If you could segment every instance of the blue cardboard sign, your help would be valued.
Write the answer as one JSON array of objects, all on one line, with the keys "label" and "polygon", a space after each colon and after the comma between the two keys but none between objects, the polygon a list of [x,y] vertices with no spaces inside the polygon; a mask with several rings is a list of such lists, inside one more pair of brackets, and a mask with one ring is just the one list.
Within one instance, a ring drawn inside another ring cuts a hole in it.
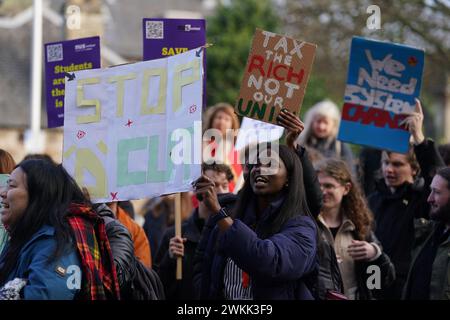
[{"label": "blue cardboard sign", "polygon": [[353,37],[351,47],[349,69],[338,139],[342,141],[369,146],[401,153],[406,153],[408,150],[410,133],[400,122],[409,114],[415,111],[415,100],[420,94],[421,82],[424,63],[424,50],[398,44],[371,40],[359,37]]}]

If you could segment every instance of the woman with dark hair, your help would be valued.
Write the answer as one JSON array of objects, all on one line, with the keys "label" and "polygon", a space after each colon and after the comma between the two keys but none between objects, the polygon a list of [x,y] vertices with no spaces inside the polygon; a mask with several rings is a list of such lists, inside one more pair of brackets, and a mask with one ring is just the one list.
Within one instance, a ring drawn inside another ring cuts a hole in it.
[{"label": "woman with dark hair", "polygon": [[56,164],[52,158],[47,154],[27,154],[22,161],[29,160],[43,160],[51,162],[52,164]]},{"label": "woman with dark hair", "polygon": [[22,278],[27,281],[20,296],[25,299],[109,299],[119,298],[117,277],[113,265],[109,244],[106,235],[103,220],[91,210],[90,204],[80,189],[63,167],[44,160],[28,160],[19,164],[11,174],[7,188],[0,193],[2,206],[1,219],[11,237],[0,258],[0,287],[17,278]]},{"label": "woman with dark hair", "polygon": [[[382,281],[380,286],[387,287],[393,282],[395,275],[394,267],[388,256],[383,253],[379,244],[372,231],[373,217],[359,188],[352,178],[349,168],[343,160],[327,159],[320,163],[317,168],[319,181],[323,194],[323,205],[318,220],[320,235],[324,241],[332,245],[333,250],[319,253],[321,269],[318,278],[323,280],[319,293],[320,298],[326,298],[327,290],[336,291],[343,290],[348,299],[373,299],[372,294],[367,285],[367,278],[372,274],[367,271],[370,265],[380,266]],[[339,269],[338,274],[334,271]],[[336,268],[336,260],[338,264]]]},{"label": "woman with dark hair", "polygon": [[306,204],[303,177],[302,166],[296,154],[288,146],[280,145],[278,154],[273,148],[263,152],[270,156],[270,166],[260,164],[265,162],[259,148],[259,162],[252,166],[233,212],[233,218],[229,216],[225,209],[220,207],[214,185],[206,176],[200,177],[195,183],[196,194],[201,195],[204,203],[212,214],[204,228],[195,259],[194,274],[194,283],[202,299],[314,299],[306,283],[314,276],[317,267],[316,252],[316,226]]}]

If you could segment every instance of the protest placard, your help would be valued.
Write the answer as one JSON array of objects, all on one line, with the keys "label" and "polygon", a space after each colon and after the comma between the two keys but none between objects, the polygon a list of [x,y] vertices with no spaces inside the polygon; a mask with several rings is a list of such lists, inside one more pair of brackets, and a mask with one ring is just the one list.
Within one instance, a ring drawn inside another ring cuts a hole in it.
[{"label": "protest placard", "polygon": [[266,142],[275,141],[279,139],[283,135],[284,129],[283,127],[260,121],[245,117],[244,116],[242,121],[237,138],[235,148],[236,150],[240,150],[244,148],[248,145],[256,144]]},{"label": "protest placard", "polygon": [[[191,190],[191,181],[200,175],[201,151],[201,121],[203,61],[203,51],[194,49],[190,51],[163,59],[153,60],[98,70],[90,70],[75,72],[75,79],[66,82],[63,165],[80,185],[88,188],[94,202],[102,202],[137,199]],[[193,133],[199,136],[193,137]]]},{"label": "protest placard", "polygon": [[315,44],[300,41],[281,35],[259,29],[257,29],[253,39],[252,46],[244,73],[240,91],[235,107],[236,113],[254,119],[271,123],[276,123],[276,118],[282,108],[286,108],[298,115],[301,107],[313,61],[316,48]]},{"label": "protest placard", "polygon": [[[182,53],[195,48],[201,47],[206,45],[206,32],[204,19],[180,19],[158,18],[143,18],[143,60],[150,60],[162,58]],[[203,82],[203,110],[206,106],[206,72],[205,70]],[[204,53],[203,69],[206,70],[205,51]]]},{"label": "protest placard", "polygon": [[[152,18],[143,18],[143,60],[149,60],[156,59],[168,56],[171,56],[182,53],[195,48],[205,46],[206,40],[205,19],[174,19]],[[175,227],[177,236],[181,236],[181,211],[180,194],[175,195]],[[201,106],[202,111],[206,106],[206,75],[203,78],[203,103]],[[177,258],[177,279],[181,280],[181,258]],[[206,63],[203,59],[203,69],[206,70]]]},{"label": "protest placard", "polygon": [[143,18],[143,60],[150,60],[157,59],[185,52],[198,47],[204,46],[206,42],[205,23],[205,19],[176,19],[154,18]]},{"label": "protest placard", "polygon": [[79,39],[49,43],[45,44],[45,73],[46,95],[46,102],[48,125],[49,128],[62,126],[64,122],[64,108],[65,76],[66,73],[72,74],[75,71],[100,68],[101,64],[100,49],[100,39],[97,35],[96,37],[83,38]]},{"label": "protest placard", "polygon": [[419,96],[424,62],[424,51],[416,48],[398,44],[376,41],[358,37],[354,37],[352,41],[348,77],[338,139],[344,141],[402,153],[407,153],[410,134],[400,123],[408,113],[414,112],[415,106],[415,98]]}]

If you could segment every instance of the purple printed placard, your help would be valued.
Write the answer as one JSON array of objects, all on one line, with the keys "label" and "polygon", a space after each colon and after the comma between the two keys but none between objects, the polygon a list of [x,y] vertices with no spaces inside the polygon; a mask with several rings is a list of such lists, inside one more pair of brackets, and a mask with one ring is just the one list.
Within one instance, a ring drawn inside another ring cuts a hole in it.
[{"label": "purple printed placard", "polygon": [[176,19],[154,18],[143,18],[143,60],[149,60],[162,58],[184,52],[205,45],[206,41],[205,24],[205,19]]},{"label": "purple printed placard", "polygon": [[[188,51],[206,45],[206,24],[204,19],[179,19],[157,18],[143,18],[143,60],[149,60],[163,58]],[[203,67],[204,71],[203,84],[203,111],[206,107],[206,51],[204,51],[203,58]]]},{"label": "purple printed placard", "polygon": [[72,74],[73,71],[101,68],[100,45],[100,38],[96,36],[94,37],[85,38],[49,43],[45,44],[45,73],[46,95],[46,104],[47,110],[48,128],[63,126],[64,122],[64,93],[65,89],[66,73]]}]

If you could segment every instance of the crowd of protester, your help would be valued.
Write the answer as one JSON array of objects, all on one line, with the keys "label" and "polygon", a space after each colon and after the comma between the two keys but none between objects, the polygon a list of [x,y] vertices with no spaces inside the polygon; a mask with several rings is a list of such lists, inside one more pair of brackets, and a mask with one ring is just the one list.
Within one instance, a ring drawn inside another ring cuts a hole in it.
[{"label": "crowd of protester", "polygon": [[[87,189],[81,188],[62,166],[45,155],[30,155],[17,164],[7,150],[0,150],[0,174],[9,174],[7,184],[0,186],[0,299],[153,300],[223,299],[232,300],[274,299],[299,300],[364,300],[379,299],[450,300],[450,188],[449,145],[438,145],[423,134],[423,114],[419,100],[415,112],[405,117],[404,124],[411,134],[411,146],[406,154],[364,147],[357,158],[349,146],[337,139],[340,115],[337,105],[328,100],[315,104],[305,116],[305,123],[289,111],[282,109],[277,123],[285,129],[284,145],[261,144],[239,151],[234,149],[239,122],[230,105],[222,103],[208,109],[203,121],[205,129],[218,129],[223,139],[204,138],[203,149],[208,148],[206,154],[224,161],[212,162],[204,155],[201,175],[193,184],[193,191],[182,194],[182,235],[175,235],[173,196],[150,198],[143,208],[145,222],[142,226],[134,220],[135,210],[131,202],[92,203]],[[182,258],[182,280],[176,280],[176,264]],[[269,165],[258,159],[263,151],[271,157]],[[227,135],[227,129],[232,131],[231,141]],[[229,149],[229,154],[216,154]]]}]

